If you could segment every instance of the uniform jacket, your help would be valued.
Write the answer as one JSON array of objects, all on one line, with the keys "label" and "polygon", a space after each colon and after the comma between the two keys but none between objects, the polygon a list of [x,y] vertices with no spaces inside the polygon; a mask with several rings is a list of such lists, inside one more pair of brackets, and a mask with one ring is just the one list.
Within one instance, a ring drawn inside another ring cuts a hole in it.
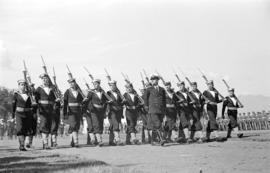
[{"label": "uniform jacket", "polygon": [[223,102],[222,110],[222,114],[223,116],[225,112],[225,108],[228,107],[235,108],[239,108],[239,105],[237,101],[236,100],[236,104],[234,104],[234,103],[230,97],[229,96],[225,97],[225,100]]},{"label": "uniform jacket", "polygon": [[38,102],[39,111],[40,113],[47,112],[52,112],[53,110],[56,98],[55,96],[52,87],[49,93],[48,95],[43,88],[44,88],[43,86],[39,86],[35,91],[35,97],[37,104]]},{"label": "uniform jacket", "polygon": [[159,86],[158,87],[159,89],[157,90],[152,86],[148,88],[147,87],[145,95],[146,99],[145,100],[145,104],[148,108],[148,113],[153,114],[165,114],[166,106],[166,94],[165,89]]},{"label": "uniform jacket", "polygon": [[65,117],[68,115],[76,114],[81,113],[82,113],[82,111],[83,105],[84,107],[82,100],[83,102],[83,97],[79,91],[76,99],[72,93],[71,89],[67,89],[65,93],[64,94],[64,98],[63,113]]},{"label": "uniform jacket", "polygon": [[[35,111],[36,110],[32,107],[32,103],[30,98],[28,94],[28,97],[26,101],[25,101],[20,94],[21,93],[15,92],[12,100],[12,118],[15,118],[15,115],[17,107],[20,108],[32,109],[33,114]],[[25,114],[17,114],[23,117],[25,117]]]}]

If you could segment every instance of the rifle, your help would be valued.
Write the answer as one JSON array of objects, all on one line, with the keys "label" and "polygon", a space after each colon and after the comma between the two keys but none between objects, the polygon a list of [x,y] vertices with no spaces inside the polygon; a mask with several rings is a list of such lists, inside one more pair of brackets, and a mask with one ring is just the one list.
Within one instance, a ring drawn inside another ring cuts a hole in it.
[{"label": "rifle", "polygon": [[[111,81],[111,77],[106,69],[104,68],[106,75],[107,80],[108,78],[108,82],[110,82]],[[117,86],[116,85],[116,89],[122,100],[125,100],[124,96],[123,96]]]},{"label": "rifle", "polygon": [[[208,80],[206,76],[205,76],[203,72],[199,69],[198,69],[200,73],[201,73],[203,78],[206,82],[207,84]],[[224,98],[216,88],[213,89],[218,93],[218,95],[222,98],[220,99],[224,100]]]},{"label": "rifle", "polygon": [[62,105],[63,101],[62,99],[63,97],[63,96],[57,84],[56,80],[56,76],[54,66],[53,68],[53,76],[52,77],[54,82],[55,92],[57,96],[57,98],[59,98]]},{"label": "rifle", "polygon": [[83,78],[86,86],[88,90],[90,90],[90,86],[89,85],[85,79],[86,78]]},{"label": "rifle", "polygon": [[52,87],[53,87],[53,92],[56,98],[62,99],[60,98],[59,98],[58,94],[57,94],[55,86],[54,86],[50,77],[47,70],[47,67],[43,58],[42,55],[40,55],[43,63],[43,66],[42,66],[46,75],[48,76],[49,82],[49,86]]},{"label": "rifle", "polygon": [[[100,88],[102,92],[109,101],[112,101],[112,99],[103,89],[103,87],[102,89],[100,85]],[[85,71],[89,74],[88,75],[90,78],[93,84],[94,78],[93,76],[86,67],[84,67]],[[87,83],[88,87],[89,89],[89,86]]]},{"label": "rifle", "polygon": [[[75,85],[78,90],[78,91],[82,96],[84,99],[86,97],[82,91],[80,87],[76,81],[75,80]],[[73,79],[73,76],[68,66],[69,65],[66,65],[68,72],[69,79]]]},{"label": "rifle", "polygon": [[[242,103],[240,101],[236,95],[235,97],[236,99],[239,104],[239,105],[242,109],[244,107]],[[227,88],[228,89],[230,89],[230,87],[226,81],[224,80],[226,79],[222,79],[222,80]]]},{"label": "rifle", "polygon": [[23,59],[24,68],[23,73],[24,79],[26,82],[26,91],[28,94],[31,100],[32,104],[36,104],[36,99],[35,101],[34,93],[33,88],[32,90],[33,84],[31,82],[31,78],[28,71],[24,60]]},{"label": "rifle", "polygon": [[146,87],[142,73],[140,71],[141,80],[143,87],[143,89],[146,89]]},{"label": "rifle", "polygon": [[[143,105],[144,103],[144,101],[142,97],[138,95],[137,91],[133,88],[134,94],[134,95],[138,97],[141,104]],[[125,74],[121,72],[122,76],[123,76],[125,81],[127,84],[131,84],[130,80],[127,78],[127,75],[123,75]]]},{"label": "rifle", "polygon": [[146,81],[149,83],[150,83],[149,77],[148,76],[145,70],[143,68],[143,72],[145,76]]}]

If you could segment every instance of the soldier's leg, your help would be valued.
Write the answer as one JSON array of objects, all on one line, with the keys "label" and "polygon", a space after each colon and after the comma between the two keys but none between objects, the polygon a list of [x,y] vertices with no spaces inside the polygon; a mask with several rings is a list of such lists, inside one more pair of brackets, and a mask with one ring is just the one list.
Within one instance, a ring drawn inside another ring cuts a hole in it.
[{"label": "soldier's leg", "polygon": [[92,136],[91,138],[91,133],[93,133],[93,126],[91,113],[86,113],[86,119],[88,128],[87,129],[87,143],[85,144],[89,145],[93,144],[91,142]]}]

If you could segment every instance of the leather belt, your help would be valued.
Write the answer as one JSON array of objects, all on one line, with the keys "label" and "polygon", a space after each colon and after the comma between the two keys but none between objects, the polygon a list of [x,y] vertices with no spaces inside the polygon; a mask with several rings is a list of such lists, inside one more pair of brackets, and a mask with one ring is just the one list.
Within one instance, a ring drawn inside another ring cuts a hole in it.
[{"label": "leather belt", "polygon": [[54,104],[54,102],[46,100],[39,100],[39,103],[42,104],[46,105],[50,104]]},{"label": "leather belt", "polygon": [[235,107],[227,107],[228,110],[237,110],[239,108]]},{"label": "leather belt", "polygon": [[32,110],[32,108],[28,108],[16,107],[16,111],[19,112],[27,112]]},{"label": "leather belt", "polygon": [[173,104],[166,104],[166,107],[169,108],[175,108],[175,105]]},{"label": "leather belt", "polygon": [[103,105],[95,104],[93,104],[94,107],[99,108],[104,108]]},{"label": "leather belt", "polygon": [[127,109],[132,109],[132,110],[136,109],[136,106],[127,106],[126,105]]},{"label": "leather belt", "polygon": [[214,102],[209,102],[208,104],[215,105],[219,104]]},{"label": "leather belt", "polygon": [[80,103],[68,103],[68,107],[69,106],[73,107],[80,106]]}]

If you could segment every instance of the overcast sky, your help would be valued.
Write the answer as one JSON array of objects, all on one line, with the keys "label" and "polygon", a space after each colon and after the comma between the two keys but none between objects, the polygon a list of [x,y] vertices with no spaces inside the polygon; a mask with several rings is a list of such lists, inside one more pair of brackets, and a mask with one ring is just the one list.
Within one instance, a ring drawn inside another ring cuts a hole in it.
[{"label": "overcast sky", "polygon": [[56,0],[0,0],[0,85],[12,88],[17,88],[17,79],[22,78],[23,60],[25,60],[35,85],[41,85],[38,77],[43,71],[40,55],[43,55],[51,73],[53,65],[56,70],[57,80],[61,89],[65,89],[69,86],[66,81],[68,78],[65,64],[69,65],[81,87],[85,88],[82,78],[89,79],[82,66],[87,66],[94,77],[102,79],[103,88],[107,88],[104,68],[106,67],[111,74],[119,83],[119,88],[124,89],[121,72],[127,73],[137,88],[141,88],[139,72],[144,68],[149,75],[157,69],[166,79],[176,83],[172,68],[177,70],[181,78],[183,77],[178,68],[182,68],[192,81],[197,81],[201,90],[207,88],[197,68],[201,68],[209,78],[214,80],[218,89],[225,94],[225,87],[221,80],[224,76],[235,89],[238,94],[258,94],[270,96],[270,62],[270,1],[264,0],[196,0],[121,0]]}]

